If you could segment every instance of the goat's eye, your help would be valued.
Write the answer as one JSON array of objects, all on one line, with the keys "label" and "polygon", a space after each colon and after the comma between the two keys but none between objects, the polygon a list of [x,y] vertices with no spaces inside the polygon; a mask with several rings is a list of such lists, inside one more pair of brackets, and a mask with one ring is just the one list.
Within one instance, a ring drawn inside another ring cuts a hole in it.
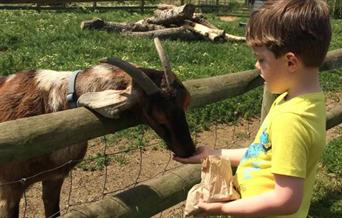
[{"label": "goat's eye", "polygon": [[166,111],[164,107],[160,105],[155,105],[157,106],[153,107],[152,112],[154,118],[154,120],[155,118],[158,123],[165,123],[167,122],[167,118],[165,112],[166,114],[165,110]]}]

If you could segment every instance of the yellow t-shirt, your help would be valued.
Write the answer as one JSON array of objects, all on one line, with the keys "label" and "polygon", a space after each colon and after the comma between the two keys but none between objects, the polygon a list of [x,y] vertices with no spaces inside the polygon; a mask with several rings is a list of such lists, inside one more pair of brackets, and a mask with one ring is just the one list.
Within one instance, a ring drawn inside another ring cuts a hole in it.
[{"label": "yellow t-shirt", "polygon": [[317,166],[319,160],[325,145],[326,125],[325,100],[322,92],[318,92],[295,97],[287,101],[284,99],[287,93],[280,95],[274,102],[269,113],[266,117],[259,130],[254,141],[248,148],[244,156],[240,162],[236,173],[238,182],[240,186],[242,199],[269,191],[274,190],[274,179],[273,174],[278,174],[303,178],[305,179],[304,186],[304,197],[300,208],[295,214],[288,216],[272,216],[273,218],[277,217],[288,218],[303,218],[307,217],[310,204]]}]

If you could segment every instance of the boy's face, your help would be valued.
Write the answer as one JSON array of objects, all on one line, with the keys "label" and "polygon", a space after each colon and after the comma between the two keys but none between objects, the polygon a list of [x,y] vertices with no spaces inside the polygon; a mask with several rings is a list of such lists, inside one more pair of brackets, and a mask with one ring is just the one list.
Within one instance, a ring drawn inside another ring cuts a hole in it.
[{"label": "boy's face", "polygon": [[268,90],[269,91],[274,94],[279,94],[287,91],[290,87],[290,78],[288,66],[288,62],[284,54],[277,59],[272,52],[263,46],[264,47],[252,47],[257,60],[255,66],[259,71],[260,69],[261,77],[265,80],[265,84]]}]

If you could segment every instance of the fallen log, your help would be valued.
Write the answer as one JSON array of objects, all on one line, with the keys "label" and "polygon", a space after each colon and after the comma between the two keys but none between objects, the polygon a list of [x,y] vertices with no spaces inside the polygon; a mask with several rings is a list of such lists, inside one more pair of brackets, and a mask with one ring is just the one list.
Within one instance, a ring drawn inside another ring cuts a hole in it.
[{"label": "fallen log", "polygon": [[193,22],[189,20],[186,20],[184,26],[185,28],[190,30],[191,31],[203,36],[203,37],[208,39],[212,41],[224,41],[225,39],[225,31],[223,30],[217,29],[213,29],[201,24]]},{"label": "fallen log", "polygon": [[183,23],[185,19],[191,19],[195,10],[195,9],[194,5],[189,4],[185,4],[185,5],[164,10],[157,10],[154,17],[148,18],[147,17],[146,22],[152,24],[165,25],[167,26],[171,24],[178,24]]},{"label": "fallen log", "polygon": [[149,31],[156,30],[165,29],[165,27],[160,25],[146,23],[142,22],[130,23],[120,23],[103,21],[103,20],[99,18],[95,18],[91,20],[82,21],[80,26],[82,30],[87,29],[100,29],[105,30],[109,32],[115,32],[136,31]]},{"label": "fallen log", "polygon": [[234,36],[230,34],[226,34],[224,30],[218,28],[209,22],[201,14],[194,14],[194,6],[190,4],[186,4],[178,7],[170,5],[159,5],[157,10],[154,11],[154,16],[152,17],[140,20],[134,23],[126,23],[108,22],[98,18],[81,22],[81,30],[88,29],[105,30],[109,32],[126,32],[125,35],[152,37],[158,37],[164,39],[171,39],[194,40],[208,39],[212,41],[222,41],[220,42],[228,41],[241,42],[245,41],[245,37]]},{"label": "fallen log", "polygon": [[182,26],[182,27],[167,28],[158,30],[143,32],[127,32],[123,33],[124,35],[135,36],[146,37],[153,38],[157,37],[161,39],[173,39],[192,40],[196,40],[201,39],[201,37],[193,33]]},{"label": "fallen log", "polygon": [[[193,22],[201,24],[211,29],[215,29],[219,30],[219,28],[214,25],[204,18],[204,16],[200,14],[194,14],[193,18],[192,19]],[[245,37],[237,36],[231,34],[225,33],[224,37],[225,41],[236,42],[245,42],[246,40],[246,38]]]},{"label": "fallen log", "polygon": [[212,29],[220,29],[214,25],[207,20],[205,18],[202,14],[194,14],[191,20],[194,22],[201,24],[208,27]]},{"label": "fallen log", "polygon": [[101,20],[103,19],[98,18],[94,18],[91,20],[82,21],[80,25],[81,30],[88,29],[102,29],[105,25],[105,21]]},{"label": "fallen log", "polygon": [[244,42],[246,41],[246,37],[237,36],[225,33],[224,39],[227,41],[234,42]]}]

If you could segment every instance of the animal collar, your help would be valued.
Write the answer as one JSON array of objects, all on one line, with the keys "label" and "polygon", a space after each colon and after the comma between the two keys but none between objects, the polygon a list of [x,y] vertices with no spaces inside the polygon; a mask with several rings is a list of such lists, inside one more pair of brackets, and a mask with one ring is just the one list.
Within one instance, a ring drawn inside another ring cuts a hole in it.
[{"label": "animal collar", "polygon": [[76,108],[77,106],[77,97],[75,91],[76,93],[76,79],[78,75],[81,71],[82,70],[78,70],[73,72],[72,73],[69,79],[67,95],[66,97],[68,105],[70,109],[72,108]]}]

